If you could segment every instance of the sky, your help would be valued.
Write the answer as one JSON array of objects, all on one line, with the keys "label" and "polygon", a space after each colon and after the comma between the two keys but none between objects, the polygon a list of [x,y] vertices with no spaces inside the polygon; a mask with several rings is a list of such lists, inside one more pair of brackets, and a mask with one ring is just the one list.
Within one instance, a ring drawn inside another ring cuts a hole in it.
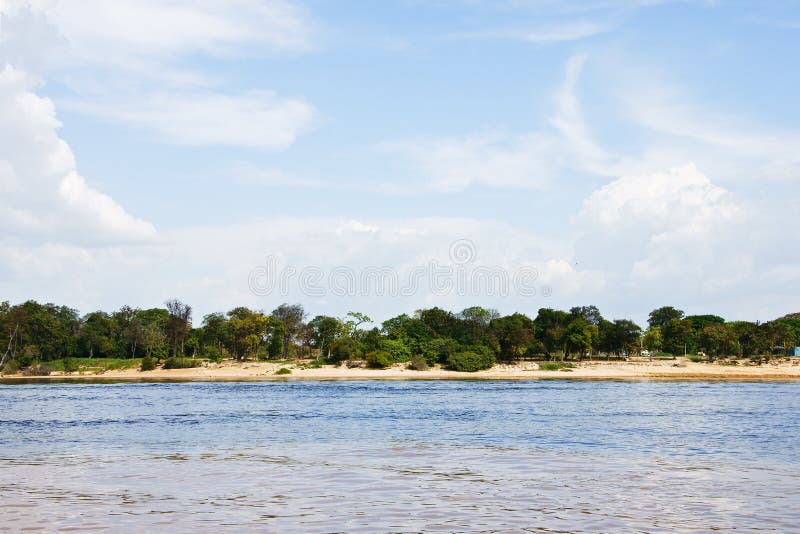
[{"label": "sky", "polygon": [[0,300],[37,300],[69,305],[83,312],[129,305],[152,308],[175,296],[194,306],[194,318],[242,305],[269,311],[282,302],[300,302],[310,314],[342,315],[356,309],[378,320],[434,305],[456,311],[474,304],[534,316],[539,308],[596,304],[607,318],[632,318],[642,324],[653,308],[671,304],[690,313],[716,313],[729,319],[768,320],[800,309],[800,99],[800,1],[539,0],[388,0],[383,2],[260,0],[0,0]]}]

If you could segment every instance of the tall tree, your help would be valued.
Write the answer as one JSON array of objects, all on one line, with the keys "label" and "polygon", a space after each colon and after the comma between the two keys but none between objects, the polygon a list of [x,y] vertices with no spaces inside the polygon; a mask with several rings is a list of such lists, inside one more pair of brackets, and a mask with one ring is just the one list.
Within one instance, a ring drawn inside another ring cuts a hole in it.
[{"label": "tall tree", "polygon": [[283,359],[288,358],[290,344],[302,327],[306,314],[301,304],[290,305],[285,303],[277,307],[272,313],[273,318],[283,323],[285,330],[283,337]]},{"label": "tall tree", "polygon": [[655,326],[662,327],[667,325],[671,321],[676,320],[680,320],[684,318],[684,312],[671,306],[663,306],[665,307],[658,308],[649,313],[648,325],[652,327]]},{"label": "tall tree", "polygon": [[192,307],[176,299],[170,299],[164,303],[169,315],[166,324],[166,333],[170,341],[172,354],[174,356],[183,355],[184,351],[183,345],[187,335],[191,327]]},{"label": "tall tree", "polygon": [[535,329],[534,322],[528,317],[520,313],[516,313],[512,315],[492,320],[490,324],[490,330],[496,339],[499,346],[499,357],[507,361],[517,359],[526,354],[536,339],[534,335]]},{"label": "tall tree", "polygon": [[593,305],[581,306],[571,308],[569,313],[574,318],[580,318],[588,324],[598,326],[603,319],[602,315],[597,307]]}]

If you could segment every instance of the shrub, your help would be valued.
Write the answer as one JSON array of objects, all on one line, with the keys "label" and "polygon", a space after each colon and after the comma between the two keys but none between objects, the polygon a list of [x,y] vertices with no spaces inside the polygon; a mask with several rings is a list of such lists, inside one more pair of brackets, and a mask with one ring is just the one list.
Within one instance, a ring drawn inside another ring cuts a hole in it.
[{"label": "shrub", "polygon": [[79,367],[77,363],[73,359],[69,357],[65,357],[62,361],[63,367],[63,371],[66,373],[70,373],[78,371]]},{"label": "shrub", "polygon": [[369,352],[366,356],[367,365],[372,368],[385,368],[389,366],[393,363],[391,355],[387,352],[379,350]]},{"label": "shrub", "polygon": [[292,373],[293,372],[289,369],[284,367],[282,367],[275,372],[276,375],[287,375]]},{"label": "shrub", "polygon": [[402,340],[384,339],[379,342],[380,351],[385,352],[389,354],[392,362],[396,363],[401,362],[407,362],[411,360],[412,356],[412,351]]},{"label": "shrub", "polygon": [[357,341],[351,338],[342,338],[335,341],[331,346],[329,360],[332,363],[337,364],[343,361],[359,359],[361,355],[361,347]]},{"label": "shrub", "polygon": [[51,368],[45,364],[39,364],[34,364],[30,366],[23,371],[23,374],[27,376],[47,376],[51,374]]},{"label": "shrub", "polygon": [[0,374],[14,374],[18,373],[20,368],[18,363],[15,361],[7,361],[3,366],[2,370],[0,370]]},{"label": "shrub", "polygon": [[222,350],[214,346],[212,346],[207,348],[204,352],[204,356],[208,358],[211,361],[215,363],[221,363],[225,356],[224,349]]},{"label": "shrub", "polygon": [[488,351],[481,353],[470,351],[466,351],[456,353],[450,356],[447,361],[447,367],[452,370],[464,372],[473,372],[485,369],[491,368],[495,362],[494,355]]},{"label": "shrub", "polygon": [[147,356],[142,359],[140,366],[140,371],[150,371],[155,369],[157,364],[157,360],[151,356]]},{"label": "shrub", "polygon": [[421,350],[429,366],[438,363],[446,363],[449,356],[459,351],[459,345],[457,341],[451,338],[435,338],[422,344]]},{"label": "shrub", "polygon": [[695,363],[703,362],[707,360],[707,358],[708,357],[695,354],[689,354],[691,355],[687,355],[687,359]]},{"label": "shrub", "polygon": [[410,363],[409,362],[408,368],[412,370],[423,371],[428,371],[429,367],[425,357],[420,354],[416,354],[418,355],[413,356]]},{"label": "shrub", "polygon": [[166,369],[179,369],[199,367],[202,363],[198,360],[187,358],[174,357],[166,358],[163,368]]},{"label": "shrub", "polygon": [[323,361],[319,359],[315,359],[310,362],[309,362],[308,366],[313,369],[317,369],[322,367],[324,363],[323,362]]},{"label": "shrub", "polygon": [[542,362],[538,364],[539,370],[546,371],[554,371],[570,369],[574,368],[573,364],[566,362],[554,362]]}]

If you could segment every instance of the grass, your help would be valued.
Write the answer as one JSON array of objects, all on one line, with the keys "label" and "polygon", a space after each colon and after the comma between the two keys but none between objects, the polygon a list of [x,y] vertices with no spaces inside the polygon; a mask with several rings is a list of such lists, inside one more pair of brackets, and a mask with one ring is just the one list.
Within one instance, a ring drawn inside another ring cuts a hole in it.
[{"label": "grass", "polygon": [[[141,358],[120,359],[118,358],[70,358],[69,363],[71,367],[79,372],[100,372],[110,370],[139,369]],[[46,362],[52,371],[64,372],[64,359]]]},{"label": "grass", "polygon": [[574,368],[573,364],[566,362],[542,362],[538,364],[539,366],[539,370],[546,371],[569,371]]},{"label": "grass", "polygon": [[284,367],[282,367],[275,372],[276,375],[287,375],[292,373],[293,372],[289,369]]}]

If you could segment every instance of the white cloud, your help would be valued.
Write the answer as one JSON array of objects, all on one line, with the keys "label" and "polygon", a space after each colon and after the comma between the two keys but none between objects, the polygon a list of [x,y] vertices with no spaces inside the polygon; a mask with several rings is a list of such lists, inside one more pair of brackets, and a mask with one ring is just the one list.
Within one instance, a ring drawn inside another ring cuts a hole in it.
[{"label": "white cloud", "polygon": [[566,65],[563,83],[554,94],[553,116],[537,130],[521,133],[491,131],[456,137],[429,138],[395,141],[381,144],[380,148],[386,152],[398,154],[410,160],[429,182],[430,187],[440,192],[460,192],[473,185],[518,189],[545,189],[553,183],[554,178],[566,171],[575,170],[613,176],[622,167],[621,159],[608,152],[597,144],[583,116],[579,100],[576,95],[577,86],[586,57],[583,53],[571,57]]},{"label": "white cloud", "polygon": [[0,221],[5,239],[59,240],[92,244],[100,242],[126,242],[148,240],[156,235],[152,225],[129,214],[108,196],[91,188],[77,172],[75,159],[69,147],[57,134],[60,124],[56,118],[53,103],[48,99],[37,96],[31,89],[32,81],[25,73],[6,66],[0,73],[0,154]]},{"label": "white cloud", "polygon": [[389,153],[397,153],[410,159],[430,181],[429,185],[432,189],[443,192],[459,192],[472,185],[529,189],[541,189],[550,183],[563,148],[553,136],[543,133],[535,133],[520,135],[512,135],[496,132],[488,132],[469,136],[449,138],[398,141],[381,145],[381,149]]},{"label": "white cloud", "polygon": [[181,145],[233,145],[278,150],[283,150],[291,146],[299,135],[312,127],[316,113],[315,107],[300,99],[283,98],[270,91],[252,91],[233,95],[210,92],[174,92],[145,95],[139,98],[132,96],[122,100],[94,101],[63,101],[66,108],[129,124],[153,132],[163,142]]},{"label": "white cloud", "polygon": [[302,8],[286,0],[233,0],[222,2],[211,0],[117,0],[110,2],[103,0],[5,0],[2,9],[5,24],[13,27],[15,20],[41,17],[51,25],[61,39],[61,45],[56,54],[57,61],[72,64],[94,63],[124,68],[126,63],[144,61],[171,61],[186,53],[201,52],[216,55],[251,55],[253,50],[263,53],[273,50],[306,50],[310,45],[311,24],[308,15]]},{"label": "white cloud", "polygon": [[[481,219],[457,218],[359,219],[274,217],[232,225],[185,228],[164,232],[158,241],[135,247],[89,249],[72,245],[18,246],[12,243],[0,248],[0,263],[7,270],[0,278],[0,292],[13,300],[33,297],[68,303],[86,311],[99,307],[114,308],[125,303],[149,307],[176,295],[194,305],[199,315],[243,305],[270,310],[282,301],[301,302],[312,312],[342,315],[354,307],[381,318],[433,304],[456,310],[476,303],[512,311],[518,310],[533,314],[541,306],[564,306],[597,283],[597,273],[576,273],[565,258],[551,256],[560,253],[562,245],[505,223]],[[476,252],[468,267],[484,266],[501,268],[512,275],[521,265],[538,269],[539,279],[530,282],[540,293],[533,297],[512,293],[506,297],[488,295],[485,291],[459,293],[456,289],[438,295],[430,290],[429,279],[420,280],[418,290],[394,298],[357,287],[357,293],[338,297],[324,281],[325,294],[317,297],[300,289],[299,278],[303,268],[320,268],[326,277],[335,269],[347,266],[360,278],[366,268],[390,266],[395,270],[403,287],[409,287],[410,272],[416,267],[429,267],[433,260],[440,266],[454,266],[449,254],[452,242],[469,237]],[[279,268],[293,267],[285,294],[277,286],[269,296],[252,294],[248,282],[252,270],[267,263],[267,257],[277,258]],[[541,296],[542,287],[552,285],[552,297]],[[158,278],[152,278],[153,269],[158,270]]]},{"label": "white cloud", "polygon": [[150,132],[163,142],[183,145],[230,145],[284,150],[312,126],[317,114],[313,106],[301,98],[286,97],[269,90],[225,90],[214,76],[197,67],[188,68],[183,65],[190,56],[248,57],[307,50],[310,46],[311,22],[304,9],[286,0],[235,0],[230,2],[174,0],[12,0],[0,6],[4,31],[0,43],[0,58],[30,73],[57,79],[72,90],[73,94],[58,101],[59,105],[119,122]]},{"label": "white cloud", "polygon": [[610,31],[613,28],[612,24],[593,21],[574,21],[571,22],[537,28],[523,33],[522,37],[524,40],[536,43],[551,43],[569,41],[574,41]]},{"label": "white cloud", "polygon": [[663,81],[657,89],[645,82],[628,87],[621,94],[622,102],[627,115],[641,126],[663,136],[651,150],[660,154],[677,153],[702,161],[705,166],[719,170],[724,179],[739,178],[751,179],[755,173],[761,178],[783,180],[800,180],[800,130],[769,130],[760,125],[749,123],[739,116],[727,114],[686,103],[689,99]]},{"label": "white cloud", "polygon": [[758,246],[741,240],[750,234],[751,214],[747,206],[726,189],[714,184],[691,163],[665,172],[622,177],[598,189],[588,197],[574,221],[579,236],[576,241],[575,256],[585,269],[603,271],[612,275],[619,291],[630,297],[637,294],[666,295],[691,301],[699,295],[732,289],[752,276]]}]

